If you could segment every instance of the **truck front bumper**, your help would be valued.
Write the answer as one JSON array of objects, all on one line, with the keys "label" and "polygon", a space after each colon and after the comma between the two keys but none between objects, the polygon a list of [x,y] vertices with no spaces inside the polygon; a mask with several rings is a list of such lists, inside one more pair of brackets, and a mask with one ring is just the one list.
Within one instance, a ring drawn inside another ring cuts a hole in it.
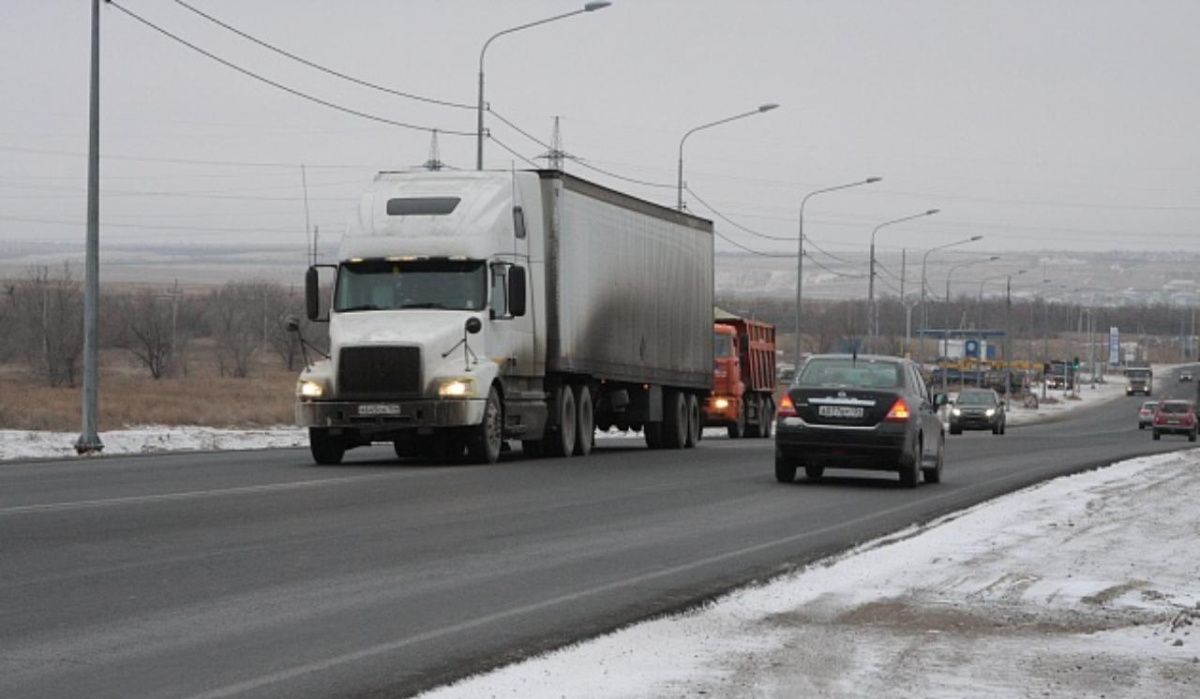
[{"label": "truck front bumper", "polygon": [[304,401],[296,404],[295,412],[297,424],[302,427],[324,427],[353,428],[361,430],[448,427],[458,427],[482,424],[486,401],[482,399],[461,400],[432,400],[381,402],[377,401],[365,402]]}]

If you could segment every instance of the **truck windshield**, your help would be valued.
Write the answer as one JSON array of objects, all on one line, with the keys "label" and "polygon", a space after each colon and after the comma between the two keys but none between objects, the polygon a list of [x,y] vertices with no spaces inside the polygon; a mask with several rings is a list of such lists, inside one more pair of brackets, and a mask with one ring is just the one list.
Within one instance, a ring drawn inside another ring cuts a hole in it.
[{"label": "truck windshield", "polygon": [[436,260],[402,261],[370,260],[343,263],[339,268],[334,308],[337,313],[369,310],[425,309],[482,310],[486,305],[487,275],[484,261]]},{"label": "truck windshield", "polygon": [[714,358],[728,357],[732,355],[732,337],[722,334],[714,333],[713,342],[713,354]]}]

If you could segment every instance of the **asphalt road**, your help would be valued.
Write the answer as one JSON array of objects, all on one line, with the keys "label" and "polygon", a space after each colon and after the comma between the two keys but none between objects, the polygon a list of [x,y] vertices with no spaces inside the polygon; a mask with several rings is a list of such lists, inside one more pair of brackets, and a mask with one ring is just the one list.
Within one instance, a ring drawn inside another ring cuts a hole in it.
[{"label": "asphalt road", "polygon": [[[510,458],[495,466],[438,466],[396,462],[387,448],[353,451],[341,467],[314,467],[304,449],[20,463],[0,466],[0,697],[261,697],[400,696],[663,612],[677,610],[865,540],[1051,477],[1133,456],[1196,446],[1177,436],[1155,442],[1135,425],[1139,398],[1124,398],[1054,423],[1011,428],[1005,437],[973,432],[949,439],[944,483],[906,491],[891,474],[834,471],[821,482],[780,485],[773,478],[771,441],[708,439],[697,450],[648,452],[638,441],[604,440],[589,458],[529,460]],[[1158,395],[1196,396],[1194,384],[1176,384],[1174,374],[1158,382]]]}]

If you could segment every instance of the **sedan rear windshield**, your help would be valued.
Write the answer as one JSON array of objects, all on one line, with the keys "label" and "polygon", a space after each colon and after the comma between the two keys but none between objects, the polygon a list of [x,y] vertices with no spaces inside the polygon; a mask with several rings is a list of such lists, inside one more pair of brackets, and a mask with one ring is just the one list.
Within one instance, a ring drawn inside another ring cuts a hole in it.
[{"label": "sedan rear windshield", "polygon": [[813,358],[806,363],[796,381],[797,386],[845,387],[890,389],[899,387],[903,384],[900,364],[890,362],[845,358]]},{"label": "sedan rear windshield", "polygon": [[1161,404],[1159,410],[1164,413],[1181,414],[1189,412],[1189,404],[1185,402],[1166,402]]}]

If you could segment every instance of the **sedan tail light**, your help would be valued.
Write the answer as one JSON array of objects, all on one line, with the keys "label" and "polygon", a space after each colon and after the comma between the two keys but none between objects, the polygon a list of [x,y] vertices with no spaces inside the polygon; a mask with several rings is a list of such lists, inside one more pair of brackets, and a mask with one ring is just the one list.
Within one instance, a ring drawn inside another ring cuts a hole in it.
[{"label": "sedan tail light", "polygon": [[902,398],[898,398],[892,406],[883,420],[893,422],[902,422],[907,421],[910,417],[910,411],[906,401]]},{"label": "sedan tail light", "polygon": [[789,395],[784,395],[778,407],[777,414],[778,417],[796,417],[797,413],[793,402]]}]

